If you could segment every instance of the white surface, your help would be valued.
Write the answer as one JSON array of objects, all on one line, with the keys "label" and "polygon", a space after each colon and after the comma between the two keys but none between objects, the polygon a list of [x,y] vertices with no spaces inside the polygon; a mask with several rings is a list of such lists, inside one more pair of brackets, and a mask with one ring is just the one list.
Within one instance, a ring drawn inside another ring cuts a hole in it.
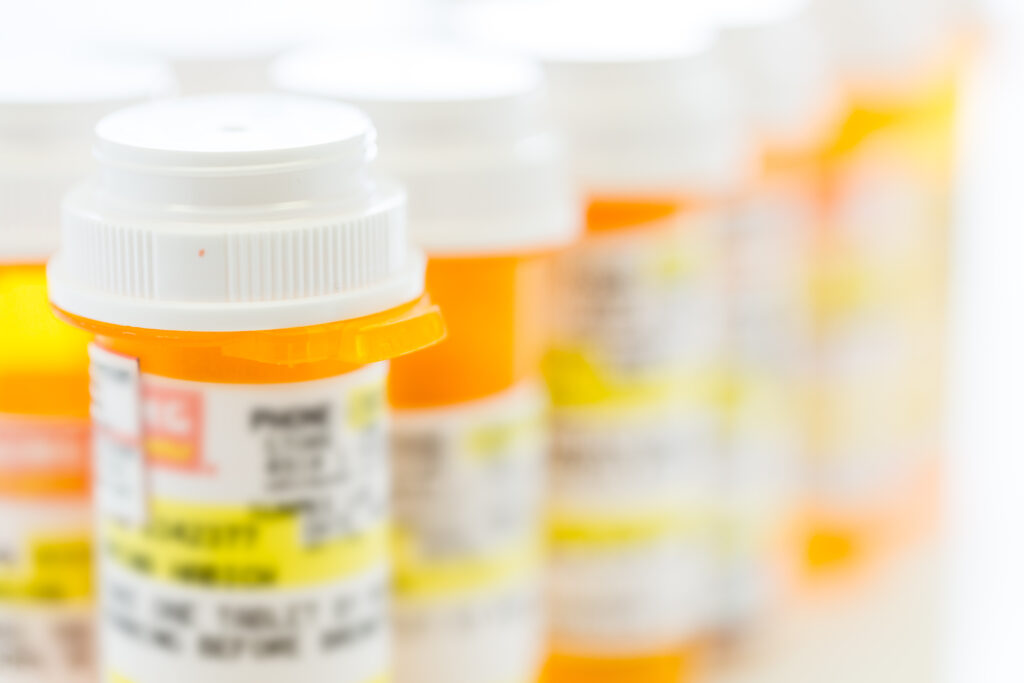
[{"label": "white surface", "polygon": [[951,396],[951,492],[948,515],[952,538],[948,590],[946,679],[949,683],[998,683],[1024,680],[1020,619],[1024,609],[1024,548],[1019,527],[1024,519],[1024,467],[1020,389],[1024,384],[1024,311],[1019,302],[1024,291],[1024,205],[1021,201],[1021,160],[1024,155],[1024,75],[1020,67],[1024,62],[1024,6],[1015,0],[995,3],[1002,7],[991,53],[972,78],[965,120],[962,226],[956,245],[956,285],[952,328],[954,359]]},{"label": "white surface", "polygon": [[[940,631],[939,620],[940,570],[941,554],[935,542],[907,550],[892,566],[868,583],[843,593],[799,604],[780,621],[771,624],[771,632],[751,649],[742,653],[711,678],[711,683],[933,683],[939,678]],[[997,680],[983,677],[972,680],[976,683]]]},{"label": "white surface", "polygon": [[112,115],[97,125],[98,180],[74,191],[66,201],[61,253],[49,265],[50,300],[67,312],[111,324],[167,330],[214,331],[266,330],[334,322],[383,311],[418,298],[423,288],[423,260],[407,247],[403,191],[372,179],[367,167],[375,152],[374,128],[365,115],[348,105],[293,96],[268,94],[207,96],[142,105]]},{"label": "white surface", "polygon": [[545,118],[541,69],[529,61],[432,43],[356,47],[336,45],[298,51],[278,60],[272,73],[275,84],[286,90],[351,102],[369,113],[380,133],[380,155],[375,166],[404,183],[409,193],[410,234],[414,241],[433,255],[456,253],[494,253],[531,250],[565,245],[575,237],[582,222],[562,150]]}]

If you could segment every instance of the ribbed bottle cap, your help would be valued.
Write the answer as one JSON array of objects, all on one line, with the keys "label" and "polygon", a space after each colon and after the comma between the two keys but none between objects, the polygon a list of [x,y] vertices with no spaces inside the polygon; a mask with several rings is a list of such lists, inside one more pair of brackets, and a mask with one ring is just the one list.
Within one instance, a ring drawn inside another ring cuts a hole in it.
[{"label": "ribbed bottle cap", "polygon": [[815,0],[815,10],[845,78],[856,89],[884,95],[906,96],[922,86],[926,87],[938,59],[951,50],[955,39],[954,4],[945,0]]},{"label": "ribbed bottle cap", "polygon": [[90,153],[95,123],[104,115],[118,108],[169,93],[173,86],[171,72],[160,64],[146,61],[126,61],[88,51],[0,51],[0,63],[14,68],[0,68],[0,261],[45,261],[59,246],[61,196],[91,169]]},{"label": "ribbed bottle cap", "polygon": [[367,116],[353,107],[327,101],[272,94],[188,97],[129,108],[105,117],[97,127],[96,154],[99,163],[96,181],[76,189],[65,202],[62,250],[50,265],[50,297],[56,306],[75,315],[112,324],[164,330],[219,331],[268,330],[340,321],[380,312],[416,299],[423,291],[423,258],[406,247],[404,193],[395,185],[371,177],[367,167],[375,152],[375,131]]},{"label": "ribbed bottle cap", "polygon": [[763,137],[775,145],[799,148],[821,143],[837,125],[843,104],[838,77],[821,33],[814,22],[810,0],[718,0],[710,7],[721,27],[721,47],[723,58],[736,76],[740,85],[745,108]]},{"label": "ribbed bottle cap", "polygon": [[469,5],[454,16],[455,32],[469,40],[539,58],[546,70],[553,113],[569,145],[571,163],[579,182],[589,191],[618,193],[627,192],[718,192],[731,187],[750,173],[752,161],[749,131],[741,119],[732,87],[713,53],[713,33],[705,27],[694,26],[690,32],[652,12],[619,11],[585,2],[519,3],[505,1]]},{"label": "ribbed bottle cap", "polygon": [[430,253],[493,253],[553,247],[572,241],[581,222],[560,147],[545,122],[541,70],[528,61],[421,42],[389,47],[324,47],[301,50],[282,58],[273,68],[273,81],[281,89],[350,101],[371,115],[381,137],[378,167],[401,180],[409,192],[410,236]]}]

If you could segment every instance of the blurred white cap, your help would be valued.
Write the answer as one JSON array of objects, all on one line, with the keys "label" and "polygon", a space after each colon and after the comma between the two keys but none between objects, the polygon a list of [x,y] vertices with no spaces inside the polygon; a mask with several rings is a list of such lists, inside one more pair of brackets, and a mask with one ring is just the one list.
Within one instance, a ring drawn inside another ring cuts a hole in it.
[{"label": "blurred white cap", "polygon": [[424,24],[422,0],[374,0],[370,2],[350,0],[250,0],[179,0],[153,3],[134,0],[97,0],[108,9],[90,30],[97,41],[125,52],[157,57],[172,64],[185,95],[224,92],[248,92],[269,90],[268,68],[273,60],[284,52],[319,36],[341,34],[352,37],[367,31],[411,31],[413,26]]},{"label": "blurred white cap", "polygon": [[745,107],[763,137],[772,145],[798,148],[811,146],[824,140],[838,125],[843,103],[838,78],[822,36],[814,22],[810,0],[716,0],[707,10],[713,12],[721,28],[720,44],[724,59],[738,79]]},{"label": "blurred white cap", "polygon": [[271,79],[283,90],[350,101],[368,113],[378,129],[380,150],[377,166],[404,183],[408,193],[411,239],[430,253],[492,253],[547,248],[564,245],[573,239],[581,223],[563,153],[546,121],[541,70],[530,61],[420,42],[400,46],[344,47],[316,47],[297,51],[276,62]]},{"label": "blurred white cap", "polygon": [[167,100],[124,109],[103,119],[97,126],[98,179],[73,191],[65,203],[62,249],[49,266],[50,300],[67,312],[106,323],[164,330],[221,331],[263,330],[329,323],[377,313],[416,299],[423,292],[423,258],[407,249],[403,194],[396,185],[373,181],[366,169],[375,153],[375,131],[368,117],[356,108],[324,100],[272,94],[249,95],[237,94]]},{"label": "blurred white cap", "polygon": [[956,3],[945,0],[816,0],[815,10],[827,35],[829,45],[847,82],[857,90],[889,95],[899,95],[927,85],[930,78],[929,70],[933,70],[942,58],[950,54],[956,39]]},{"label": "blurred white cap", "polygon": [[116,59],[87,50],[59,49],[38,49],[16,50],[4,48],[0,53],[0,103],[0,261],[45,261],[59,245],[60,205],[62,196],[73,184],[92,170],[91,153],[95,123],[104,115],[123,106],[170,93],[173,88],[171,71],[157,62]]},{"label": "blurred white cap", "polygon": [[568,143],[571,164],[577,180],[587,192],[712,194],[728,191],[752,173],[753,160],[750,131],[744,123],[730,81],[713,54],[713,33],[709,26],[683,26],[667,13],[640,11],[618,4],[612,7],[598,3],[573,1],[522,3],[499,1],[468,5],[454,14],[454,27],[459,36],[472,41],[534,57],[544,64],[553,114]]}]

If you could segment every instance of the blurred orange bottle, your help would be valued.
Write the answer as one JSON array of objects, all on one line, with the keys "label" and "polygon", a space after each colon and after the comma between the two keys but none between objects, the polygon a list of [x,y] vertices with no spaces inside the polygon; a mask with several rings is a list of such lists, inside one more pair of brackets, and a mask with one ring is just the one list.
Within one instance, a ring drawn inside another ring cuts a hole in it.
[{"label": "blurred orange bottle", "polygon": [[44,261],[57,249],[61,194],[88,170],[93,125],[105,111],[164,92],[170,87],[170,74],[157,64],[124,62],[87,53],[5,52],[0,59],[23,59],[27,68],[0,73],[0,385],[0,679],[8,683],[84,682],[92,680],[92,590],[87,352],[88,335],[59,322],[48,308]]},{"label": "blurred orange bottle", "polygon": [[743,96],[743,108],[758,135],[763,168],[760,176],[740,198],[729,242],[729,416],[722,500],[722,633],[732,637],[763,633],[795,588],[798,565],[795,542],[812,429],[808,398],[814,364],[815,340],[810,288],[815,247],[824,222],[824,151],[837,137],[845,102],[807,0],[720,0],[712,10],[721,26],[720,50]]},{"label": "blurred orange bottle", "polygon": [[414,45],[310,49],[286,56],[274,67],[275,82],[284,89],[354,102],[377,122],[381,151],[377,166],[404,182],[410,194],[410,236],[428,252],[426,290],[444,311],[448,337],[435,347],[393,363],[388,392],[393,411],[394,502],[396,514],[394,598],[396,683],[476,683],[487,680],[526,683],[536,680],[544,652],[543,568],[547,401],[540,383],[540,364],[547,340],[550,254],[573,241],[582,222],[561,151],[545,121],[542,72],[528,61],[420,42]]},{"label": "blurred orange bottle", "polygon": [[66,203],[62,248],[48,268],[50,299],[63,318],[96,336],[90,352],[97,510],[99,589],[103,606],[101,680],[146,683],[239,678],[249,681],[384,681],[390,676],[387,586],[389,576],[387,444],[385,390],[388,359],[431,345],[444,334],[438,311],[423,297],[423,258],[406,244],[403,192],[394,184],[369,177],[367,166],[375,151],[373,126],[363,113],[341,104],[276,95],[229,95],[175,100],[129,108],[105,117],[97,127],[98,179],[73,191]]},{"label": "blurred orange bottle", "polygon": [[815,290],[819,343],[816,448],[818,466],[806,540],[806,565],[813,574],[832,574],[837,570],[872,566],[876,560],[922,534],[937,518],[936,496],[941,476],[941,420],[943,391],[946,266],[950,230],[957,70],[959,42],[948,3],[917,0],[895,3],[878,0],[820,0],[821,18],[851,105],[837,141],[826,153],[828,217],[819,250],[819,269]]},{"label": "blurred orange bottle", "polygon": [[751,148],[726,80],[711,54],[712,36],[701,30],[688,31],[646,12],[595,11],[591,3],[557,3],[534,6],[509,3],[471,7],[457,17],[459,28],[471,36],[539,57],[547,73],[551,105],[567,143],[576,180],[586,196],[587,230],[583,242],[557,260],[553,289],[554,340],[544,363],[554,414],[550,491],[550,590],[551,652],[542,679],[551,683],[600,682],[675,683],[695,677],[701,646],[708,633],[713,551],[709,518],[721,421],[716,392],[719,377],[724,285],[722,252],[727,199],[752,171]]}]

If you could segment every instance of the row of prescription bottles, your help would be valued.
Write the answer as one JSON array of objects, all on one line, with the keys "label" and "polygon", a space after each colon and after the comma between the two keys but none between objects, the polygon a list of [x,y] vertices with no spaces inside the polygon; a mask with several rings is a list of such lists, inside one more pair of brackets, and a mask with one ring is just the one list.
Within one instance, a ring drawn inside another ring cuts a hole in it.
[{"label": "row of prescription bottles", "polygon": [[[710,637],[753,629],[826,569],[860,567],[924,523],[935,483],[945,237],[958,40],[924,4],[895,30],[887,7],[836,2],[830,8],[798,2],[724,3],[715,16],[590,11],[583,26],[580,4],[486,5],[459,12],[450,28],[465,42],[528,55],[541,65],[447,45],[303,49],[276,62],[271,81],[296,96],[240,95],[155,102],[108,115],[97,127],[91,166],[81,137],[104,112],[171,92],[173,80],[161,65],[46,61],[8,85],[0,121],[4,136],[0,423],[0,673],[9,681],[92,680],[161,683],[187,676],[210,680],[476,681],[674,680],[695,676]],[[90,171],[95,179],[71,193],[59,217],[59,194]],[[99,674],[93,674],[93,625],[102,641]],[[830,20],[846,29],[822,40]]]}]

